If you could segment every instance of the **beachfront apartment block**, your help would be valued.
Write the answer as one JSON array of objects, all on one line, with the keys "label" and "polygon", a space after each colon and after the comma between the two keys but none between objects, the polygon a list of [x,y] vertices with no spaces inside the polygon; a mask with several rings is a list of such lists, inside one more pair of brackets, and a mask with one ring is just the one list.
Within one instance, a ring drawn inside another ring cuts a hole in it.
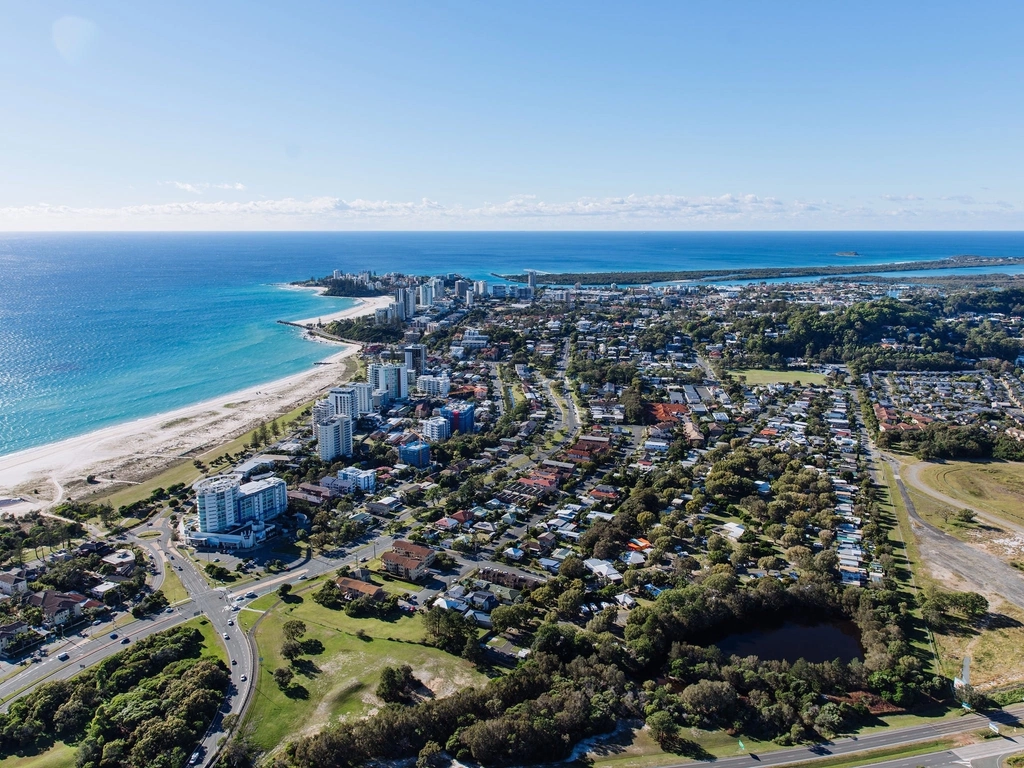
[{"label": "beachfront apartment block", "polygon": [[418,304],[421,306],[428,307],[434,303],[434,294],[433,285],[426,283],[419,286],[419,300]]},{"label": "beachfront apartment block", "polygon": [[345,387],[337,387],[330,390],[328,396],[328,400],[332,407],[332,416],[338,415],[342,415],[352,418],[358,418],[358,410],[357,399],[355,393],[351,388]]},{"label": "beachfront apartment block", "polygon": [[325,423],[316,425],[315,430],[318,446],[318,454],[321,461],[330,462],[342,456],[351,456],[353,451],[353,419],[346,415],[333,415]]},{"label": "beachfront apartment block", "polygon": [[274,477],[265,478],[242,484],[236,475],[219,475],[199,480],[193,485],[199,518],[199,530],[204,533],[227,532],[250,523],[261,523],[275,518],[287,509],[287,486],[284,480]]}]

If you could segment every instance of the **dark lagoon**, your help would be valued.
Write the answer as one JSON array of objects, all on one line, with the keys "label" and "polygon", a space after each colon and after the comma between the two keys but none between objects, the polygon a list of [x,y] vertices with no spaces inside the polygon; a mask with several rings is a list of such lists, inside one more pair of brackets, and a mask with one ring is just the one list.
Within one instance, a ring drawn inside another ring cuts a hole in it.
[{"label": "dark lagoon", "polygon": [[736,655],[742,657],[753,655],[765,660],[784,660],[792,662],[802,658],[810,662],[820,662],[831,661],[837,658],[846,663],[862,656],[859,630],[853,622],[841,621],[837,622],[808,625],[795,622],[786,622],[780,626],[731,635],[716,644],[727,655]]}]

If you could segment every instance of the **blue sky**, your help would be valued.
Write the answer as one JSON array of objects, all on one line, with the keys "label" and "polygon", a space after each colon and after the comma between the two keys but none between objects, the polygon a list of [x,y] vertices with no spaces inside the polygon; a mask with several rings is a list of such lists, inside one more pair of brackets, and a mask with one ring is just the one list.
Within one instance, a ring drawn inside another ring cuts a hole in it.
[{"label": "blue sky", "polygon": [[481,2],[298,3],[9,3],[0,6],[0,229],[1024,229],[1024,7],[1023,3],[764,3]]}]

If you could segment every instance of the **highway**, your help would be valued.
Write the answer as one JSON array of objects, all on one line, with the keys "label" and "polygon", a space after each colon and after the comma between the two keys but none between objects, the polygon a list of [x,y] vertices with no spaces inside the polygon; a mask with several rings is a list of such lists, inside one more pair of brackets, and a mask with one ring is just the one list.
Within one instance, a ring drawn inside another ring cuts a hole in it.
[{"label": "highway", "polygon": [[[751,766],[777,766],[834,756],[929,741],[962,733],[986,730],[991,718],[973,713],[960,717],[916,726],[878,731],[863,736],[838,739],[819,747],[799,747],[759,754],[743,753],[733,757],[719,758],[713,762],[720,768],[747,768]],[[888,768],[942,768],[955,766],[975,768],[997,768],[1001,756],[1024,750],[1024,732],[1018,719],[1024,712],[1024,705],[1018,705],[996,713],[992,719],[998,724],[1001,736],[972,745],[942,750],[922,755],[871,764]],[[663,768],[681,768],[694,765],[693,761],[686,761]]]}]

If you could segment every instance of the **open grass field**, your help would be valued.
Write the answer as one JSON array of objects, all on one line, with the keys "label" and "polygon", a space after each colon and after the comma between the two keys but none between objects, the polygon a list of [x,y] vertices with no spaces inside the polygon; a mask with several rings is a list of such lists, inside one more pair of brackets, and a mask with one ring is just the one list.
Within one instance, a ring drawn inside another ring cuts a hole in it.
[{"label": "open grass field", "polygon": [[954,515],[958,510],[951,507],[911,486],[907,486],[908,493],[918,514],[929,523],[956,538],[969,542],[976,542],[977,538],[972,538],[970,533],[978,528],[978,524],[970,523],[957,523]]},{"label": "open grass field", "polygon": [[40,754],[22,757],[12,756],[0,760],[0,768],[74,768],[76,762],[75,757],[76,747],[59,742]]},{"label": "open grass field", "polygon": [[971,657],[970,677],[972,685],[982,690],[1004,687],[1024,681],[1024,612],[1004,600],[990,606],[989,624],[977,631],[951,634],[935,633],[935,640],[946,667],[958,672],[966,655]]},{"label": "open grass field", "polygon": [[980,462],[953,461],[927,466],[920,473],[920,478],[927,486],[968,506],[974,507],[1013,524],[1024,526],[1024,463],[1012,462]]},{"label": "open grass field", "polygon": [[[276,748],[304,733],[311,733],[342,718],[361,715],[382,704],[374,694],[383,667],[409,664],[417,678],[436,696],[445,696],[463,687],[484,682],[485,678],[468,662],[419,643],[424,633],[421,617],[404,615],[389,621],[351,618],[342,611],[326,609],[311,600],[310,591],[305,591],[301,602],[281,603],[259,623],[255,636],[262,661],[258,672],[256,692],[244,727],[260,724],[250,729],[254,743],[265,749]],[[277,686],[272,677],[273,670],[288,665],[279,653],[283,642],[282,625],[290,619],[301,619],[307,626],[306,639],[317,639],[324,645],[324,651],[314,656],[306,656],[293,668],[296,675],[288,695]],[[364,637],[355,635],[361,629]]]},{"label": "open grass field", "polygon": [[765,369],[742,369],[729,372],[734,377],[745,377],[747,385],[781,383],[824,384],[826,379],[825,374],[794,370],[780,371]]}]

